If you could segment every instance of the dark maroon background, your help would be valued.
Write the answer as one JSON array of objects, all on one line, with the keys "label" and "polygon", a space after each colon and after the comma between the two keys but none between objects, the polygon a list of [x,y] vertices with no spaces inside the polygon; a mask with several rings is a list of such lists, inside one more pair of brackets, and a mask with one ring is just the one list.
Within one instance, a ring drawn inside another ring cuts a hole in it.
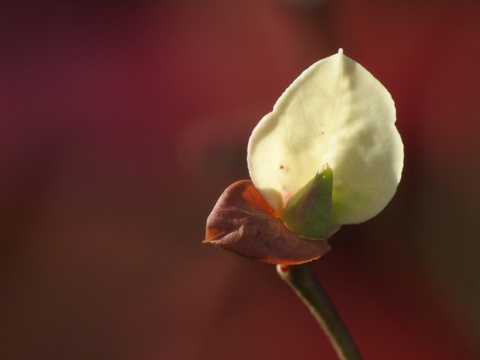
[{"label": "dark maroon background", "polygon": [[405,174],[396,197],[382,214],[364,225],[346,227],[330,241],[334,250],[314,264],[319,278],[337,306],[366,359],[472,359],[479,355],[480,310],[479,253],[480,114],[480,3],[476,1],[329,1],[301,7],[293,0],[200,1],[196,0],[1,3],[0,8],[0,359],[301,359],[336,359],[332,349],[304,307],[278,277],[273,266],[256,263],[202,244],[206,217],[224,188],[234,181],[248,176],[245,159],[246,143],[251,130],[295,77],[312,63],[343,48],[346,55],[365,65],[391,92],[398,108],[398,125],[406,146]]}]

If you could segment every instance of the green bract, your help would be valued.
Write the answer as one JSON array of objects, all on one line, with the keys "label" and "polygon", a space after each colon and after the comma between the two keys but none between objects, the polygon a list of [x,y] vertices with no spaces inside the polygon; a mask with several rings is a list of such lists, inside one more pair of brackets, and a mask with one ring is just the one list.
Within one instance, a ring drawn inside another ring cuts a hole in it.
[{"label": "green bract", "polygon": [[330,167],[324,166],[314,177],[314,178],[295,194],[290,199],[283,213],[282,219],[288,227],[299,235],[311,238],[319,238],[326,239],[331,231],[331,209],[332,201],[333,173]]},{"label": "green bract", "polygon": [[333,172],[333,182],[331,212],[332,225],[359,223],[367,220],[378,214],[392,198],[400,181],[403,164],[403,145],[395,124],[396,117],[393,100],[384,86],[359,64],[345,56],[341,50],[336,54],[319,61],[302,73],[279,98],[272,112],[266,115],[255,128],[250,138],[248,148],[248,163],[251,179],[262,195],[278,214],[282,214],[290,198],[312,180],[323,165],[328,164]]}]

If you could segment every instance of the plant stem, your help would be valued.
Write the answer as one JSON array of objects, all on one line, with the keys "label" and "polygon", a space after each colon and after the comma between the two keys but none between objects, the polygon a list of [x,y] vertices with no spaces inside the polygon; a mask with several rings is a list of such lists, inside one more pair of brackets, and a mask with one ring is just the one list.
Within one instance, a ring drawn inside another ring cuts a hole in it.
[{"label": "plant stem", "polygon": [[318,282],[315,276],[311,264],[306,264],[287,266],[277,265],[277,271],[282,279],[288,283],[309,309],[325,332],[332,344],[341,360],[361,360],[361,356],[354,342],[332,304]]}]

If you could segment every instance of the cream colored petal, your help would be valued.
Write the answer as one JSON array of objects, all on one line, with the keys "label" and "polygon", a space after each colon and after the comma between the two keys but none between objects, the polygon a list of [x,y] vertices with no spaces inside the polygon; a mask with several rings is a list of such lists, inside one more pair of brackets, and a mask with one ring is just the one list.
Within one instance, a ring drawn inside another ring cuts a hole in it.
[{"label": "cream colored petal", "polygon": [[248,165],[252,181],[273,208],[280,213],[291,196],[311,180],[321,166],[328,163],[333,170],[333,223],[338,224],[358,223],[369,219],[379,213],[393,197],[400,179],[403,166],[403,145],[395,124],[396,117],[393,100],[384,86],[359,64],[344,55],[341,49],[337,54],[319,61],[302,73],[279,98],[272,112],[266,115],[255,128],[250,138],[248,148]]}]

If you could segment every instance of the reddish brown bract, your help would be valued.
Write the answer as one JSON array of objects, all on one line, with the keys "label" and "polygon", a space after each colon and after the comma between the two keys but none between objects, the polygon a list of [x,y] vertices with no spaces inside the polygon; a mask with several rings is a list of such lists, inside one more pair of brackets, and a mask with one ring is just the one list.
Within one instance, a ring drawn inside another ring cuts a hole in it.
[{"label": "reddish brown bract", "polygon": [[207,220],[206,238],[204,242],[255,260],[267,263],[287,265],[297,264],[317,259],[329,251],[330,247],[326,240],[301,237],[286,227],[282,220],[269,205],[255,187],[251,181],[243,180],[230,185],[220,197]]}]

